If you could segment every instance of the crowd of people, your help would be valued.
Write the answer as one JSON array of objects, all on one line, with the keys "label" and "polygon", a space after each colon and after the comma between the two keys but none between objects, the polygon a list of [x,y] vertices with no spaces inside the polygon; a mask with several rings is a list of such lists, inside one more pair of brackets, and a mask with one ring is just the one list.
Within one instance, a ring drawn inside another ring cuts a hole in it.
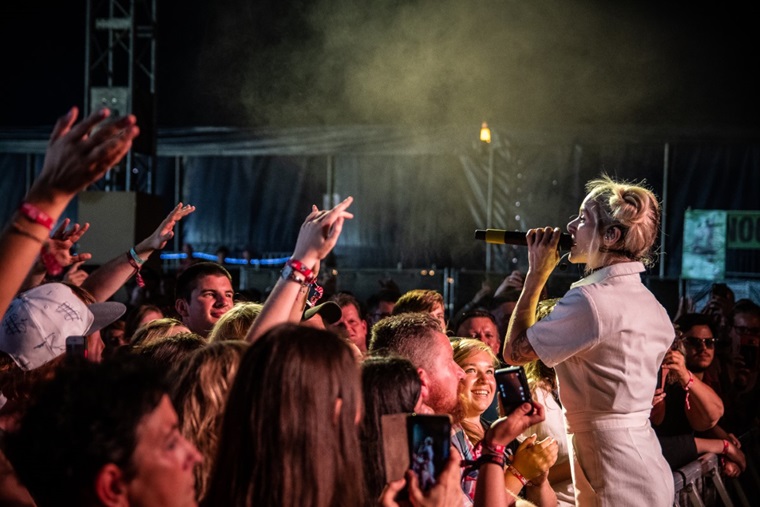
[{"label": "crowd of people", "polygon": [[[126,154],[139,130],[132,115],[109,123],[106,109],[78,122],[75,107],[57,122],[50,139],[43,170],[0,236],[0,258],[6,268],[0,303],[0,504],[22,506],[202,505],[343,506],[568,506],[673,505],[672,471],[707,452],[722,456],[722,473],[730,479],[744,474],[751,461],[740,438],[759,427],[760,306],[748,299],[736,301],[727,285],[716,285],[710,303],[698,311],[686,301],[673,321],[641,281],[640,274],[652,260],[661,212],[655,195],[643,186],[605,177],[589,182],[578,216],[566,227],[574,241],[568,260],[585,266],[584,276],[561,297],[549,297],[545,286],[559,260],[559,228],[531,229],[527,234],[529,270],[510,273],[495,291],[486,283],[462,309],[447,317],[440,292],[413,288],[402,292],[391,280],[364,302],[350,291],[332,292],[318,285],[320,266],[338,241],[344,224],[352,219],[351,196],[328,211],[314,207],[303,222],[292,254],[274,285],[260,298],[240,298],[228,269],[218,262],[188,261],[172,279],[173,294],[158,290],[144,263],[173,237],[176,224],[196,209],[180,202],[150,236],[119,256],[89,272],[82,270],[90,255],[71,251],[90,226],[58,220],[72,198],[100,178]],[[532,399],[506,413],[500,402],[496,371],[508,365],[524,365]],[[447,423],[448,459],[432,467],[434,436],[402,436],[397,422],[442,415]],[[113,300],[130,283],[136,287],[127,304]],[[424,456],[424,467],[409,461]]]}]

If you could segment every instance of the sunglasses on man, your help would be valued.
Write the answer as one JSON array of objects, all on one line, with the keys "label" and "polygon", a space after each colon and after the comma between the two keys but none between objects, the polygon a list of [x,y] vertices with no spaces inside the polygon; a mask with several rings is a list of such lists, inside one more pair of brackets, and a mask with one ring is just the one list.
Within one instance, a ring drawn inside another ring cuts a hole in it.
[{"label": "sunglasses on man", "polygon": [[717,341],[717,338],[707,338],[703,339],[695,337],[684,337],[683,341],[685,345],[695,349],[699,348],[704,345],[708,349],[713,349]]}]

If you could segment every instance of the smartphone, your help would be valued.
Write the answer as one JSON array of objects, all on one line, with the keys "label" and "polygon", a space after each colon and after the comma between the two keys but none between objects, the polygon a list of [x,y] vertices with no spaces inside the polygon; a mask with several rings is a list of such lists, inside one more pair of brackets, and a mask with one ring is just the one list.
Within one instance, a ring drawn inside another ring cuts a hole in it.
[{"label": "smartphone", "polygon": [[665,374],[663,374],[663,368],[661,365],[658,369],[657,376],[657,385],[656,389],[664,389],[665,385],[666,378],[667,378]]},{"label": "smartphone", "polygon": [[449,457],[451,443],[451,421],[448,415],[415,415],[407,416],[407,432],[410,466],[417,475],[420,487],[423,491],[427,491],[434,486]]},{"label": "smartphone", "polygon": [[[494,374],[503,410],[503,415],[507,416],[524,403],[532,403],[532,399],[529,386],[525,372],[522,366],[513,366],[499,369],[497,369]],[[532,407],[529,414],[532,414],[534,409]]]},{"label": "smartphone", "polygon": [[66,355],[70,357],[76,357],[87,358],[87,345],[85,336],[79,336],[75,335],[73,336],[68,336],[65,343],[66,349]]}]

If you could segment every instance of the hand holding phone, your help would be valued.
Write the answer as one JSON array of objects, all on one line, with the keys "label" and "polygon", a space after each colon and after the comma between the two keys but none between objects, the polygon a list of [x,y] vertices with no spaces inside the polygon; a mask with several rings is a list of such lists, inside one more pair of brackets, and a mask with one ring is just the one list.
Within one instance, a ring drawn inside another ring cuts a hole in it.
[{"label": "hand holding phone", "polygon": [[449,416],[433,415],[412,415],[407,418],[407,431],[411,469],[416,473],[421,491],[427,491],[434,486],[449,457],[451,442],[451,425]]},{"label": "hand holding phone", "polygon": [[[422,491],[427,491],[435,485],[450,455],[451,439],[451,418],[446,415],[430,415],[388,414],[382,416],[383,452],[386,475],[386,482],[390,483],[403,478],[408,470],[413,470],[417,477],[419,486]],[[405,499],[407,492],[405,487],[399,493],[399,499]]]},{"label": "hand holding phone", "polygon": [[[532,403],[532,399],[529,385],[524,370],[522,366],[512,366],[504,368],[498,369],[494,372],[495,378],[503,412],[503,415],[507,416],[513,412],[517,408],[526,403]],[[533,414],[532,408],[528,415]]]},{"label": "hand holding phone", "polygon": [[511,413],[507,417],[503,417],[495,421],[487,431],[484,440],[485,444],[507,445],[515,439],[531,426],[545,420],[545,409],[540,403],[533,401],[530,407],[526,404],[518,407]]}]

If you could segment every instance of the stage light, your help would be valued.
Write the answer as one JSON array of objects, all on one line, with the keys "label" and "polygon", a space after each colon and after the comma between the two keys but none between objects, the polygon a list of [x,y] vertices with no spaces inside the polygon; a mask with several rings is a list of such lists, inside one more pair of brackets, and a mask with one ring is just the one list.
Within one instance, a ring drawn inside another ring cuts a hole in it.
[{"label": "stage light", "polygon": [[481,127],[480,134],[480,141],[484,143],[489,144],[491,143],[491,132],[486,122],[483,122]]}]

